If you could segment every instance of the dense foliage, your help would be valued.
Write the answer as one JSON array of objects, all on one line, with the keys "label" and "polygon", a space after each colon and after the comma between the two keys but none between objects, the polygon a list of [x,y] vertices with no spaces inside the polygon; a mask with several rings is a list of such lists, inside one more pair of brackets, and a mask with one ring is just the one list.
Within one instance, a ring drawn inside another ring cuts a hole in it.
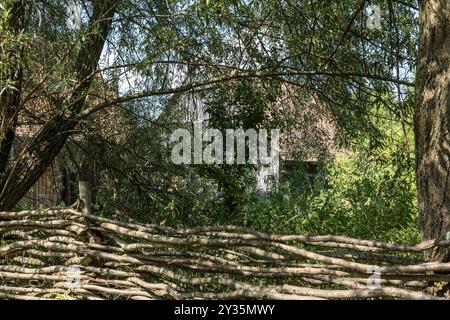
[{"label": "dense foliage", "polygon": [[[380,1],[380,28],[371,28],[366,24],[371,10],[367,1],[289,1],[248,1],[226,0],[204,1],[98,1],[80,1],[77,7],[81,14],[78,27],[66,23],[71,13],[65,1],[29,1],[20,6],[9,0],[2,6],[2,91],[12,96],[20,91],[19,105],[11,105],[12,139],[18,127],[29,124],[38,127],[15,166],[4,167],[0,201],[5,209],[16,203],[18,190],[23,193],[55,158],[60,153],[65,165],[81,177],[86,157],[100,170],[96,201],[103,207],[105,215],[116,215],[122,212],[139,219],[176,226],[236,223],[282,233],[336,233],[387,240],[408,241],[417,238],[411,123],[414,97],[413,86],[418,40],[416,1]],[[160,116],[170,114],[182,95],[198,95],[210,116],[210,125],[221,130],[228,128],[295,128],[299,119],[286,117],[270,108],[282,96],[286,85],[302,90],[303,95],[294,104],[296,108],[308,108],[307,97],[316,97],[327,111],[336,129],[336,144],[349,152],[334,159],[320,159],[318,173],[312,178],[301,166],[285,175],[270,193],[256,191],[253,166],[176,166],[168,160],[171,151],[166,138],[181,123],[162,121]],[[97,115],[101,110],[119,120],[111,125],[111,133],[99,124]],[[20,77],[13,66],[4,62],[14,56],[21,60]],[[43,111],[33,109],[37,102],[49,107]],[[7,138],[4,152],[8,155],[10,143]],[[17,122],[16,114],[30,122]],[[22,19],[20,24],[14,23],[16,16]],[[101,14],[112,18],[99,19]]]}]

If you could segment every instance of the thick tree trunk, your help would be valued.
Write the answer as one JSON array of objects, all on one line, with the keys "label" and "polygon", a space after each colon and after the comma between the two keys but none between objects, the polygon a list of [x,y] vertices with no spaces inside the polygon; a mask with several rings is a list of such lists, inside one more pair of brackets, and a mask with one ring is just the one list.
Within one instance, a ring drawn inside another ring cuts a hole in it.
[{"label": "thick tree trunk", "polygon": [[74,65],[74,71],[79,82],[67,103],[60,108],[60,112],[54,115],[26,145],[17,157],[16,161],[4,171],[0,179],[0,211],[11,210],[41,176],[49,164],[53,161],[64,145],[69,136],[78,123],[74,118],[82,109],[85,103],[87,93],[90,86],[107,36],[111,28],[112,20],[118,0],[95,0],[93,3],[94,9],[88,29],[88,35],[82,45]]},{"label": "thick tree trunk", "polygon": [[[450,231],[450,131],[450,0],[425,0],[420,2],[420,39],[419,58],[416,79],[416,93],[417,97],[414,124],[415,128],[416,156],[416,174],[421,230],[424,239],[445,239]],[[441,249],[431,253],[430,259],[449,261],[449,251]]]}]

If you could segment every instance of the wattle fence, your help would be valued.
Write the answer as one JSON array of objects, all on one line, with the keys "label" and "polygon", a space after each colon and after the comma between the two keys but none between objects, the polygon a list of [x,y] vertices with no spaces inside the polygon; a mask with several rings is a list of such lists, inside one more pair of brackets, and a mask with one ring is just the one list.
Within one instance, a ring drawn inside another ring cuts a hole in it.
[{"label": "wattle fence", "polygon": [[438,246],[450,246],[450,241],[430,241],[410,246],[355,239],[341,236],[272,235],[239,226],[213,226],[188,229],[176,229],[165,226],[107,219],[95,214],[86,214],[71,208],[57,208],[40,211],[0,212],[0,299],[291,299],[446,299],[438,294],[439,288],[450,282],[450,263],[425,262],[424,253]]}]

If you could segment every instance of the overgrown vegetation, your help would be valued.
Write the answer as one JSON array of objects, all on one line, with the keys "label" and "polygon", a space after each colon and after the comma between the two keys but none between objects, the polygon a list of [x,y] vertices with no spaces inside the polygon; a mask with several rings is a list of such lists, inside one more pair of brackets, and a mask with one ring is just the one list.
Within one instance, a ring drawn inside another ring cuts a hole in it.
[{"label": "overgrown vegetation", "polygon": [[[262,193],[255,188],[254,168],[250,166],[230,166],[225,169],[212,165],[193,166],[172,172],[172,178],[179,177],[176,191],[170,197],[163,199],[156,196],[160,193],[153,191],[146,194],[141,198],[134,198],[129,184],[122,184],[124,191],[115,191],[122,196],[115,199],[107,196],[115,192],[104,185],[98,202],[104,209],[106,215],[114,216],[117,209],[143,221],[178,227],[193,227],[201,225],[219,225],[230,224],[243,225],[280,234],[303,234],[307,235],[328,234],[340,234],[349,236],[401,243],[417,243],[420,239],[419,233],[414,175],[411,169],[412,159],[405,146],[406,139],[411,145],[412,133],[409,128],[405,139],[401,124],[383,119],[378,122],[379,128],[384,134],[384,140],[379,139],[377,148],[369,148],[370,137],[361,138],[352,151],[348,150],[335,159],[322,163],[318,172],[313,176],[307,173],[306,165],[299,166],[294,170],[282,175],[280,182],[269,192]],[[219,184],[230,183],[227,192],[235,192],[233,199],[239,199],[239,207],[231,214],[225,207],[230,198]],[[152,194],[156,197],[147,197]]]},{"label": "overgrown vegetation", "polygon": [[[414,86],[419,38],[417,7],[415,1],[390,1],[379,3],[381,29],[368,26],[371,8],[365,0],[330,1],[326,7],[315,1],[242,1],[230,0],[204,1],[83,1],[74,8],[81,12],[77,26],[66,23],[72,13],[65,2],[16,1],[8,0],[2,6],[1,86],[2,122],[0,141],[0,210],[20,208],[19,201],[51,165],[59,161],[78,179],[90,179],[96,201],[106,216],[125,214],[136,219],[179,227],[212,224],[239,224],[279,233],[323,234],[332,233],[398,242],[417,242],[418,224],[414,177],[413,119],[415,95]],[[187,106],[182,97],[198,97],[209,116],[209,125],[220,130],[242,128],[293,130],[311,124],[323,112],[335,128],[337,146],[346,151],[336,157],[313,157],[317,170],[313,177],[303,165],[309,157],[299,153],[297,169],[284,173],[270,192],[260,192],[255,186],[255,167],[251,165],[234,166],[208,165],[179,166],[169,162],[170,147],[166,138],[181,121],[163,121],[160,117],[172,113],[174,106]],[[24,141],[19,152],[12,150],[15,141]],[[296,112],[285,114],[281,111],[287,105]],[[448,201],[445,193],[440,191],[443,205]],[[309,117],[300,116],[301,112],[310,110]],[[312,104],[320,105],[320,112],[314,111]],[[13,161],[9,161],[12,152],[17,152]],[[435,180],[440,190],[446,187]]]}]

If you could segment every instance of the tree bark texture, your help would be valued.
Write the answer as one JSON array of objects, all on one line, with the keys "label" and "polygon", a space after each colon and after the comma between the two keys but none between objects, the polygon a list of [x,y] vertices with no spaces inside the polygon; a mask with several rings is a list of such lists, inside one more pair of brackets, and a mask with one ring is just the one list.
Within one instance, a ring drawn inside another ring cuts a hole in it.
[{"label": "tree bark texture", "polygon": [[[419,57],[416,78],[416,105],[414,123],[416,155],[416,177],[421,229],[424,240],[431,239],[445,239],[450,231],[450,183],[449,179],[450,167],[450,32],[450,0],[427,0],[420,2],[420,40]],[[434,260],[449,261],[449,249],[435,249],[429,257]]]}]

